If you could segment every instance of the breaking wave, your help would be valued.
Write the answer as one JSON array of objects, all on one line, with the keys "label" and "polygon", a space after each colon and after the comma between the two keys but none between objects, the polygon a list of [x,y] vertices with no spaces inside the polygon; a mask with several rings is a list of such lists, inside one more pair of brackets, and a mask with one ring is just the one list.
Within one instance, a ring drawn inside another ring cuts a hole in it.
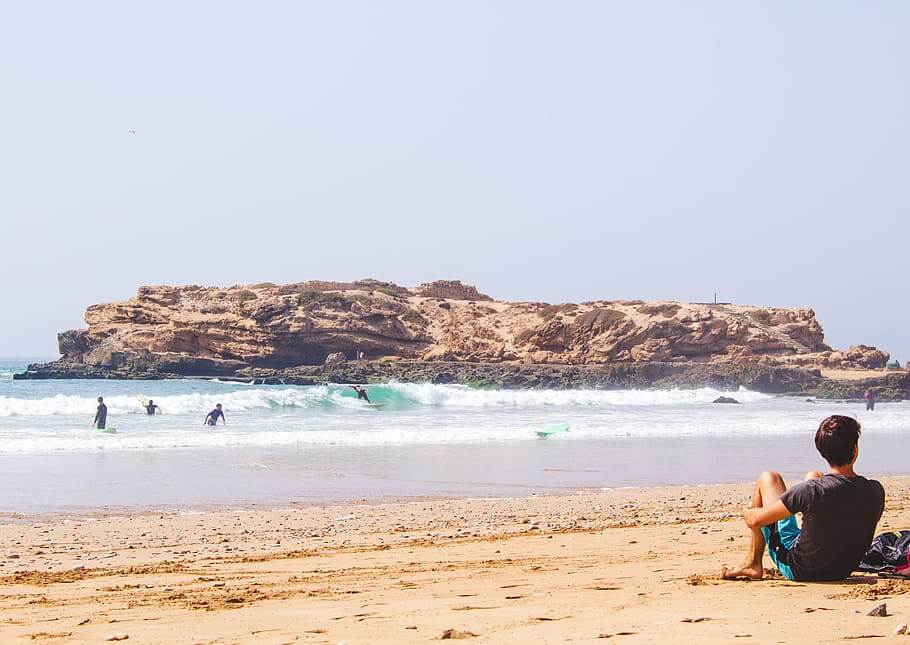
[{"label": "breaking wave", "polygon": [[[629,406],[680,406],[705,404],[722,395],[733,395],[743,403],[770,399],[768,395],[742,390],[732,393],[709,388],[682,390],[482,390],[462,386],[424,384],[388,384],[368,386],[370,400],[394,411],[427,407],[438,408],[530,408],[576,406],[598,407]],[[338,385],[322,386],[246,386],[222,392],[198,392],[157,396],[149,394],[167,415],[204,414],[221,402],[228,412],[236,413],[259,410],[316,409],[324,411],[358,410],[364,407],[350,388]],[[92,415],[97,404],[94,397],[58,394],[42,398],[22,398],[0,395],[0,417],[21,416],[45,416]],[[145,414],[141,404],[142,395],[123,394],[104,397],[111,414]]]}]

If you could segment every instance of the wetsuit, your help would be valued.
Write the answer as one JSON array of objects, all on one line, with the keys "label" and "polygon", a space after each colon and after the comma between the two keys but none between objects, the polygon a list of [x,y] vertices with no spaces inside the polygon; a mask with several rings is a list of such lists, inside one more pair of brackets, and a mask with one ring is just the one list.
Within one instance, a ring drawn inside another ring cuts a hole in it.
[{"label": "wetsuit", "polygon": [[206,425],[213,426],[217,425],[217,420],[224,417],[223,411],[217,408],[215,408],[207,415],[206,420]]},{"label": "wetsuit", "polygon": [[105,429],[106,425],[107,407],[104,403],[100,403],[97,408],[95,417],[94,424],[97,429]]},{"label": "wetsuit", "polygon": [[358,400],[364,400],[368,403],[370,403],[368,396],[365,389],[356,387],[354,388],[358,395]]},{"label": "wetsuit", "polygon": [[152,403],[150,403],[146,406],[147,414],[149,415],[153,415],[156,413],[158,406]]}]

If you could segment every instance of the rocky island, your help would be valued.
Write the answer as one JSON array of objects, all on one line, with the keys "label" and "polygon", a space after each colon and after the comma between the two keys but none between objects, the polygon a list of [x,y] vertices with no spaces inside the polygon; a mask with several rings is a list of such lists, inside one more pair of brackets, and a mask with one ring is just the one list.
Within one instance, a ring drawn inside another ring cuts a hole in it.
[{"label": "rocky island", "polygon": [[[87,328],[59,333],[60,360],[31,366],[15,378],[118,378],[141,379],[216,377],[269,383],[368,382],[385,379],[509,387],[747,387],[765,392],[855,396],[868,386],[879,387],[886,397],[902,398],[910,386],[906,372],[884,373],[889,354],[864,344],[839,351],[826,344],[823,331],[812,309],[764,308],[722,303],[595,301],[572,304],[498,301],[459,281],[437,281],[410,288],[376,280],[349,282],[312,281],[283,285],[267,283],[222,288],[195,286],[146,286],[128,301],[89,306],[85,315]],[[828,370],[838,372],[842,378],[826,378]]]}]

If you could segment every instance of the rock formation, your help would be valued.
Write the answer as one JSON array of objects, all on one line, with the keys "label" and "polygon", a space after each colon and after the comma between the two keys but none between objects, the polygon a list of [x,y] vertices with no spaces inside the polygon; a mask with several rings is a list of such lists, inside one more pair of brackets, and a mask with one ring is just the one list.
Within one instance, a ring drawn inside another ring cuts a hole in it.
[{"label": "rock formation", "polygon": [[411,289],[373,279],[348,283],[315,281],[284,285],[261,284],[223,288],[192,286],[143,287],[129,301],[89,306],[85,317],[88,328],[59,333],[60,361],[47,366],[48,370],[173,375],[232,375],[243,369],[283,369],[314,365],[336,366],[362,357],[366,360],[541,365],[582,365],[663,363],[696,364],[746,363],[771,367],[883,369],[889,358],[886,352],[862,345],[838,352],[825,344],[823,332],[811,309],[759,308],[739,305],[628,301],[604,301],[554,305],[541,303],[496,301],[457,281],[437,281]]}]

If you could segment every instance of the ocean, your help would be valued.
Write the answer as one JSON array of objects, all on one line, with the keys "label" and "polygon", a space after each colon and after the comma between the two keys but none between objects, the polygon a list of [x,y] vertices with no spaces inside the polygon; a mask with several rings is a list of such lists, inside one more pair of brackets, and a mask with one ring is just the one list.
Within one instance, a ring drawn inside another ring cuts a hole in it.
[{"label": "ocean", "polygon": [[[484,390],[452,385],[394,383],[368,386],[369,397],[382,409],[366,407],[347,386],[257,386],[208,380],[156,381],[61,380],[12,381],[12,374],[25,368],[27,361],[0,360],[0,512],[20,513],[165,506],[200,507],[329,502],[431,496],[495,496],[568,491],[580,488],[751,481],[762,470],[772,468],[794,474],[822,466],[811,441],[819,420],[834,413],[855,415],[865,427],[861,465],[877,474],[907,473],[900,451],[910,420],[909,403],[880,403],[872,414],[856,402],[815,402],[738,390]],[[91,427],[98,395],[104,397],[113,434],[100,433]],[[218,403],[223,404],[227,425],[204,427],[203,418]],[[535,431],[566,422],[569,432],[540,440]],[[149,417],[140,405],[141,398],[154,399],[164,414]],[[736,398],[741,405],[712,404],[720,395]]]}]

